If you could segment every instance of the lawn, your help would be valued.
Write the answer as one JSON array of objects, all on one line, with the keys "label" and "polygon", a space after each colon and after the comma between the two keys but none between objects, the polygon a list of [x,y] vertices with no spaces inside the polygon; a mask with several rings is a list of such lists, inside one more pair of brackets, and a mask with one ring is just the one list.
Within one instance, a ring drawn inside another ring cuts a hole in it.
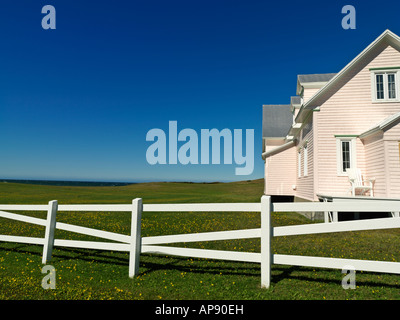
[{"label": "lawn", "polygon": [[[341,285],[343,275],[340,270],[272,265],[271,289],[260,289],[260,264],[142,254],[139,275],[133,279],[128,278],[128,253],[66,248],[54,248],[51,264],[56,269],[56,290],[44,290],[41,285],[43,277],[41,259],[42,250],[41,246],[0,242],[0,299],[116,299],[120,300],[131,299],[157,300],[162,299],[208,299],[212,300],[227,299],[310,299],[314,300],[335,299],[400,299],[400,276],[396,275],[364,272],[356,272],[356,289],[344,290]],[[30,204],[35,203],[43,204],[55,199],[61,204],[76,203],[130,203],[134,197],[142,197],[144,203],[251,202],[259,201],[263,190],[263,180],[233,183],[197,184],[187,183],[151,183],[114,187],[73,187],[47,186],[7,183],[0,183],[0,203]],[[339,233],[273,238],[272,249],[274,253],[391,261],[400,261],[398,245],[400,241],[400,229]],[[142,219],[142,236],[237,229],[256,228],[260,226],[259,213],[144,213]],[[91,227],[126,234],[130,232],[130,213],[109,212],[95,213],[70,212],[57,214],[58,221]],[[180,244],[188,247],[255,252],[260,252],[260,239],[206,242]],[[44,228],[0,218],[0,234],[44,237]],[[314,223],[295,213],[272,213],[273,226],[295,224]],[[56,230],[56,238],[90,240],[99,240],[87,236]],[[44,212],[26,212],[25,214],[44,217]]]}]

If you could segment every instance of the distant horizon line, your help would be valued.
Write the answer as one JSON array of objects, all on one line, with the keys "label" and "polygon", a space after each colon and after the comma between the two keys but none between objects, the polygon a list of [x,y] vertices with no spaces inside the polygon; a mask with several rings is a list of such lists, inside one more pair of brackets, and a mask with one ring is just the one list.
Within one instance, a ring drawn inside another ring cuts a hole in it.
[{"label": "distant horizon line", "polygon": [[41,178],[31,179],[27,179],[17,178],[19,179],[11,178],[0,178],[0,182],[20,182],[24,183],[33,182],[33,183],[38,182],[59,183],[74,183],[81,184],[85,183],[94,184],[116,184],[123,185],[144,183],[157,182],[171,182],[194,183],[225,183],[256,180],[263,178],[254,179],[234,180],[217,180],[219,181],[211,180],[207,181],[199,180],[147,180],[125,181],[108,180],[76,179],[45,179]]}]

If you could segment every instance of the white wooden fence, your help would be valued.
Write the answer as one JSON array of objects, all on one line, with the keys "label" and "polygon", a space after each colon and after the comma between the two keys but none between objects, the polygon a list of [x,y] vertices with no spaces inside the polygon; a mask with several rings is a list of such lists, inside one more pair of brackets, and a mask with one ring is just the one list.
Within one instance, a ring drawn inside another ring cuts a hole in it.
[{"label": "white wooden fence", "polygon": [[[338,232],[400,228],[399,207],[399,202],[393,201],[377,201],[367,203],[353,202],[318,202],[296,203],[271,203],[270,196],[263,196],[260,203],[227,203],[205,204],[142,204],[142,199],[134,199],[131,205],[58,205],[56,201],[50,201],[48,205],[0,205],[0,210],[24,210],[47,211],[47,220],[0,211],[0,217],[46,226],[45,238],[38,238],[0,235],[0,241],[18,242],[43,245],[43,264],[50,260],[53,246],[60,246],[129,252],[129,278],[137,274],[139,270],[140,253],[150,253],[190,257],[261,263],[261,286],[266,288],[270,287],[271,271],[271,265],[276,264],[341,269],[345,266],[351,265],[357,270],[400,274],[400,262],[375,261],[306,256],[271,254],[271,237]],[[149,237],[141,237],[141,218],[142,212],[261,212],[261,227],[252,229],[169,235],[165,235]],[[56,222],[56,211],[128,211],[132,213],[131,226],[131,236]],[[280,212],[394,212],[393,216],[387,218],[325,223],[318,223],[275,227],[271,227],[271,215],[272,211]],[[215,250],[162,246],[167,243],[244,239],[261,238],[261,253]],[[119,242],[119,243],[84,241],[54,239],[54,228],[85,234]]]},{"label": "white wooden fence", "polygon": [[[130,253],[129,257],[129,276],[132,277],[138,273],[139,267],[141,227],[142,199],[134,199],[131,205],[59,205],[56,200],[50,201],[48,205],[0,205],[0,217],[6,218],[38,225],[45,226],[45,238],[38,238],[4,235],[0,235],[0,241],[12,242],[43,245],[42,263],[45,264],[51,260],[52,251],[54,246],[119,251],[126,251]],[[57,211],[80,211],[111,212],[122,212],[126,211],[131,212],[131,236],[84,227],[60,222],[56,222]],[[94,241],[82,241],[58,239],[53,238],[55,229],[64,230],[101,238],[118,242],[118,243]],[[47,220],[3,211],[1,210],[26,211],[47,211]]]}]

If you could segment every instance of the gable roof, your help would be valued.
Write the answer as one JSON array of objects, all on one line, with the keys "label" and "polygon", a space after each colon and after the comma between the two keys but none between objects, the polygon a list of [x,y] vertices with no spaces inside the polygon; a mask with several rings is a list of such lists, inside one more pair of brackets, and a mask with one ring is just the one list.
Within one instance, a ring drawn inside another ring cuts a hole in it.
[{"label": "gable roof", "polygon": [[320,82],[326,82],[332,79],[336,74],[337,73],[326,73],[322,74],[312,74],[298,75],[298,81],[301,83]]},{"label": "gable roof", "polygon": [[291,105],[263,105],[262,134],[263,138],[275,138],[286,137],[287,134],[293,122],[293,115],[291,111]]},{"label": "gable roof", "polygon": [[339,89],[341,84],[340,80],[350,75],[353,70],[362,66],[362,59],[368,55],[373,54],[378,46],[383,43],[390,45],[400,51],[400,37],[395,34],[389,30],[386,30],[376,39],[348,64],[338,73],[333,76],[328,82],[305,103],[301,108],[296,118],[296,123],[298,118],[300,118],[301,114],[304,109],[313,109],[320,106],[322,104],[328,99]]},{"label": "gable roof", "polygon": [[302,93],[302,89],[305,88],[321,88],[322,86],[336,75],[336,73],[325,73],[323,74],[308,74],[298,75],[297,78],[297,86],[296,93],[299,95],[303,94]]}]

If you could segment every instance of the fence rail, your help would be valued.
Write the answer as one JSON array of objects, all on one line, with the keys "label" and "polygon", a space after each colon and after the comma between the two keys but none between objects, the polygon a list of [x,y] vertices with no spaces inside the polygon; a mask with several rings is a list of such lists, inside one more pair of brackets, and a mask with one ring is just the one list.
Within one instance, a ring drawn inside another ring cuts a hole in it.
[{"label": "fence rail", "polygon": [[[58,205],[57,201],[50,201],[48,205],[0,205],[0,217],[33,224],[45,226],[45,237],[41,238],[0,235],[0,241],[43,245],[42,261],[44,264],[51,259],[53,246],[119,251],[129,252],[129,278],[139,273],[140,253],[147,253],[202,258],[261,263],[261,286],[266,288],[270,287],[271,265],[276,264],[340,269],[349,264],[357,270],[400,274],[400,262],[376,261],[276,254],[271,253],[271,237],[339,232],[400,228],[399,203],[395,201],[350,202],[271,203],[271,198],[264,195],[259,203],[217,203],[195,204],[142,204],[142,199],[134,199],[131,205],[121,204],[101,205],[97,204],[83,205]],[[261,227],[253,229],[221,231],[197,233],[141,237],[141,212],[260,212],[261,218]],[[131,212],[131,234],[127,235],[64,223],[56,221],[57,211]],[[392,217],[377,219],[338,222],[309,224],[271,227],[271,213],[273,212],[302,212],[306,211],[321,212],[333,212],[337,218],[337,212],[393,212]],[[160,246],[169,243],[245,239],[261,238],[261,252],[258,253]],[[54,239],[54,229],[64,230],[97,237],[116,242],[85,241]],[[42,219],[4,211],[4,210],[23,211],[47,211],[47,219]]]}]

